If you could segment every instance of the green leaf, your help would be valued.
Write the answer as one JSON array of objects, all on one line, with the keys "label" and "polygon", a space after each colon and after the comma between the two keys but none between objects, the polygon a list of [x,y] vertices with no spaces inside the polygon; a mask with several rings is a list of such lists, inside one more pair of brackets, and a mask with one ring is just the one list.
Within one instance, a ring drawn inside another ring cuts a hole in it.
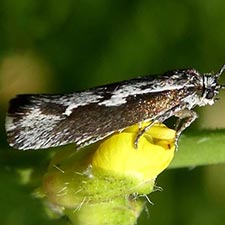
[{"label": "green leaf", "polygon": [[189,133],[183,134],[180,139],[178,145],[179,146],[174,159],[169,167],[169,168],[188,167],[193,167],[201,165],[205,165],[214,164],[225,162],[225,128],[220,130],[196,130]]}]

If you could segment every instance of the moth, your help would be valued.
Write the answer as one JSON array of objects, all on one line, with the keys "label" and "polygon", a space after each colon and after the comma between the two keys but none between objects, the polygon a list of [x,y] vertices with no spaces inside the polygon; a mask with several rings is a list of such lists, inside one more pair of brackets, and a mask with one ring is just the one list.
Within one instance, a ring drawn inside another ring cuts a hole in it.
[{"label": "moth", "polygon": [[149,125],[139,130],[134,144],[137,148],[138,141],[142,134],[154,124],[158,122],[163,122],[173,116],[178,117],[176,139],[177,140],[182,132],[197,118],[196,112],[192,110],[195,106],[213,105],[221,88],[225,90],[225,85],[218,84],[218,80],[225,69],[225,63],[220,70],[214,74],[202,74],[193,69],[182,69],[170,71],[158,76],[151,75],[97,87],[69,94],[27,94],[19,95],[10,101],[6,122],[6,129],[9,145],[17,149],[39,149],[59,146],[71,143],[75,143],[78,149],[80,148],[103,139],[115,132],[120,131],[136,123],[140,123],[144,121],[152,121]]}]

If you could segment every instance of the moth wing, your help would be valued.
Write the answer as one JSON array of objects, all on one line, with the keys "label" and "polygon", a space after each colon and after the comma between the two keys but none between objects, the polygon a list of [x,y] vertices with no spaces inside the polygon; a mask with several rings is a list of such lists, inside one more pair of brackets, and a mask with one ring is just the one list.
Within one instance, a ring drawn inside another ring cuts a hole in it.
[{"label": "moth wing", "polygon": [[[121,82],[92,89],[86,91],[63,95],[41,95],[37,94],[33,95],[19,95],[10,101],[8,114],[6,120],[6,130],[9,144],[13,147],[19,149],[35,149],[46,148],[63,145],[71,143],[76,143],[78,147],[93,143],[111,134],[116,131],[121,130],[133,124],[146,120],[153,120],[159,113],[163,113],[180,104],[182,100],[188,93],[183,90],[181,94],[177,88],[175,79],[168,80],[168,76],[159,78],[153,77],[138,78],[128,81]],[[173,90],[167,89],[168,85],[172,85]],[[179,89],[184,86],[179,84]]]},{"label": "moth wing", "polygon": [[[101,112],[96,110],[92,107],[95,105],[94,101],[90,102],[86,101],[86,105],[84,105],[84,99],[81,99],[81,93],[73,93],[75,94],[63,95],[19,95],[10,101],[8,113],[6,120],[6,129],[9,145],[18,149],[33,149],[46,148],[63,145],[75,142],[84,142],[92,137],[85,132],[90,128],[94,132],[93,126],[101,123]],[[97,124],[91,124],[92,119]],[[93,108],[93,110],[90,111],[86,108]],[[86,130],[83,128],[85,123]],[[84,92],[82,96],[85,96]],[[75,113],[72,113],[73,109]],[[108,120],[110,119],[104,118]]]}]

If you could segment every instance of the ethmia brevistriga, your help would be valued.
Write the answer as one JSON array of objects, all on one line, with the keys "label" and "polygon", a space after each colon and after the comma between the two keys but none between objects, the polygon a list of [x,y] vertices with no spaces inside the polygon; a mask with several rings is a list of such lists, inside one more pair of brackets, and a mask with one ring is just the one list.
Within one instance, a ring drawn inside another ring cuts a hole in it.
[{"label": "ethmia brevistriga", "polygon": [[201,74],[194,69],[185,69],[169,71],[162,75],[158,76],[147,76],[98,87],[69,94],[31,94],[19,95],[10,101],[8,113],[6,120],[6,128],[9,144],[13,147],[19,149],[37,149],[46,148],[63,145],[70,143],[76,143],[78,148],[98,141],[117,131],[120,131],[127,127],[139,122],[146,121],[153,121],[150,125],[146,127],[137,134],[136,146],[141,135],[151,126],[155,123],[164,121],[172,116],[178,117],[178,121],[183,120],[183,122],[177,130],[177,139],[185,128],[187,128],[197,117],[197,113],[191,110],[196,106],[212,105],[217,98],[216,97],[220,89],[225,89],[225,86],[218,84],[218,80],[225,69],[224,65],[217,74]]}]

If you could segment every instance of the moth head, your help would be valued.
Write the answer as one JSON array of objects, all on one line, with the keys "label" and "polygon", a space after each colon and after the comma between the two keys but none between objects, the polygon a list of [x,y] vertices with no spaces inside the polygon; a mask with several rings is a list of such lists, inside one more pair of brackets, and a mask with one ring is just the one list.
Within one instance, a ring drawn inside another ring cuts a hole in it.
[{"label": "moth head", "polygon": [[201,106],[208,104],[210,105],[214,104],[214,101],[218,99],[216,97],[220,90],[221,89],[225,89],[225,85],[222,85],[218,83],[218,81],[220,77],[225,70],[225,64],[224,64],[219,71],[215,75],[209,74],[204,74],[203,77],[203,91],[201,101]]}]

